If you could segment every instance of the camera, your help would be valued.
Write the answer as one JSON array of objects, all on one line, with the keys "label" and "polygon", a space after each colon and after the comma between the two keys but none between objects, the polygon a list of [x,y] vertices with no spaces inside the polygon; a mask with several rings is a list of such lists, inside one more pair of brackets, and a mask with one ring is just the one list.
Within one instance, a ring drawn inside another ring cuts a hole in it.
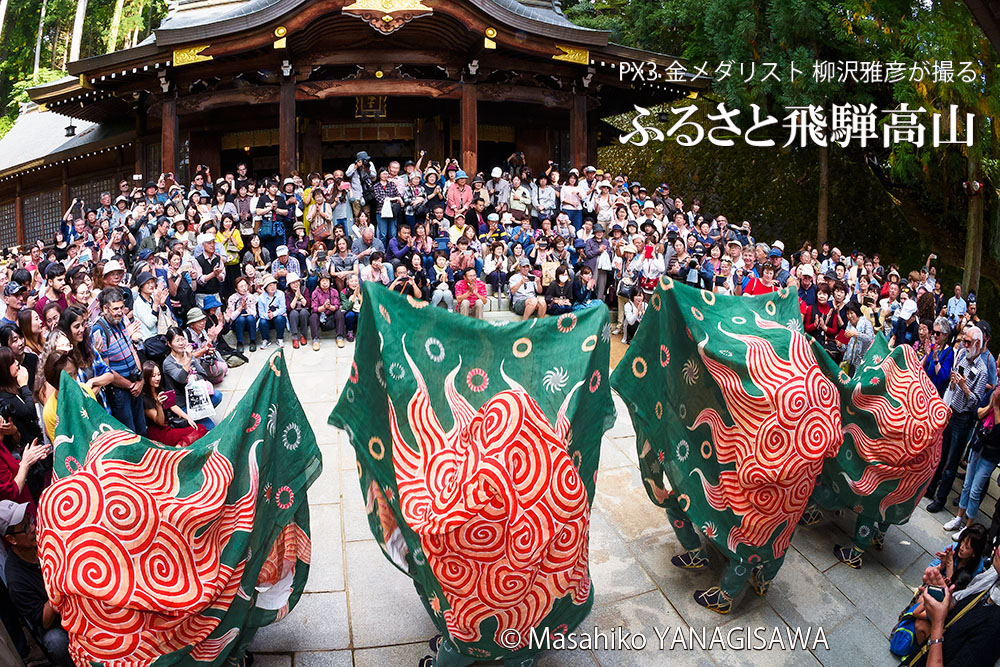
[{"label": "camera", "polygon": [[699,264],[697,259],[691,258],[693,259],[689,259],[688,264],[688,269],[692,270],[696,270],[699,268]]}]

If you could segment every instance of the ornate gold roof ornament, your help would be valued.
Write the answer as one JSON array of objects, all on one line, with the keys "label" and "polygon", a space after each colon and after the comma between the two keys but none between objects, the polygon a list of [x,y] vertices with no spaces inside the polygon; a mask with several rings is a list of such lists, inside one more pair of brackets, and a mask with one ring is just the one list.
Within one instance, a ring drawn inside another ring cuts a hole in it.
[{"label": "ornate gold roof ornament", "polygon": [[433,9],[419,0],[356,0],[351,4],[344,7],[342,11],[346,15],[354,16],[363,20],[376,30],[384,34],[389,34],[396,31],[412,20],[432,13]]}]

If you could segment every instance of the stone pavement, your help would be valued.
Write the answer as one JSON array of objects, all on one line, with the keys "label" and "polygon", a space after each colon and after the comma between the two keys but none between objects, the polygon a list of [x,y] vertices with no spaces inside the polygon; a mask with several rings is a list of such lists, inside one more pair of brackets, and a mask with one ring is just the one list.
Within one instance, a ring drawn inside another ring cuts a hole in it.
[{"label": "stone pavement", "polygon": [[[884,551],[867,554],[864,568],[856,571],[834,560],[834,543],[848,544],[855,516],[829,516],[817,527],[797,529],[784,566],[765,599],[748,592],[737,610],[723,617],[698,607],[691,592],[714,584],[721,572],[722,560],[717,554],[709,571],[689,573],[670,566],[669,557],[681,550],[663,513],[648,500],[639,477],[632,427],[625,407],[616,395],[617,424],[604,438],[591,531],[590,560],[595,596],[594,608],[582,627],[609,633],[617,626],[645,635],[650,643],[644,651],[548,651],[540,656],[540,667],[614,666],[662,664],[665,658],[678,665],[807,665],[844,666],[897,664],[887,650],[886,635],[935,552],[950,540],[941,525],[952,516],[946,512],[932,515],[919,508],[907,526],[890,528]],[[339,349],[327,338],[321,351],[285,347],[292,383],[314,430],[323,456],[323,473],[309,493],[313,547],[312,568],[304,595],[288,618],[259,631],[252,647],[259,667],[412,667],[428,652],[427,640],[436,633],[408,578],[387,562],[368,529],[353,451],[344,433],[328,425],[327,419],[348,377],[354,345]],[[769,638],[774,628],[822,626],[830,649],[743,651],[728,649],[659,651],[655,630],[680,627],[706,628],[709,639],[717,626],[725,635],[730,629],[763,626]],[[231,371],[223,386],[222,414],[244,395],[268,353],[257,351],[249,364]],[[994,481],[982,511],[991,512],[998,492]]]}]

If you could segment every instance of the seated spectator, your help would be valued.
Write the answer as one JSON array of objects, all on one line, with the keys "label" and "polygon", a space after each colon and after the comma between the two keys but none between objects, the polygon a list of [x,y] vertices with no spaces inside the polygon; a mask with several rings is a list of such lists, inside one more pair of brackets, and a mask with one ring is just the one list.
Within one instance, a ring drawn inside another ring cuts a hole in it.
[{"label": "seated spectator", "polygon": [[285,329],[287,325],[287,310],[284,292],[278,290],[278,280],[269,274],[264,278],[263,285],[264,292],[258,297],[257,304],[258,308],[257,317],[262,343],[260,348],[265,349],[271,345],[270,332],[272,325],[275,330],[278,346],[283,348]]},{"label": "seated spectator", "polygon": [[573,310],[581,310],[601,303],[596,294],[597,280],[590,266],[585,264],[572,282],[573,296]]},{"label": "seated spectator", "polygon": [[482,319],[486,298],[486,284],[477,278],[475,267],[465,269],[463,280],[457,282],[455,288],[455,301],[458,305],[459,311],[462,315],[471,316],[477,319]]},{"label": "seated spectator", "polygon": [[28,626],[29,630],[49,660],[58,667],[74,667],[74,663],[69,654],[69,640],[67,632],[61,627],[59,615],[48,598],[39,561],[34,508],[25,503],[16,503],[3,499],[0,503],[0,531],[3,535],[7,553],[4,569],[7,588],[16,610]]},{"label": "seated spectator", "polygon": [[[164,360],[162,372],[166,389],[174,391],[176,403],[184,413],[188,414],[188,385],[201,381],[205,382],[198,389],[210,398],[213,406],[218,406],[222,399],[222,393],[212,386],[200,361],[193,357],[190,341],[179,327],[171,326],[165,335],[170,353]],[[209,417],[194,420],[208,430],[214,428],[214,421]]]},{"label": "seated spectator", "polygon": [[573,311],[573,285],[570,278],[568,267],[560,265],[556,268],[554,279],[549,284],[545,291],[546,309],[550,315],[559,315]]},{"label": "seated spectator", "polygon": [[641,292],[636,291],[629,302],[625,304],[624,313],[624,331],[622,341],[626,344],[630,344],[634,336],[637,331],[645,312],[647,305],[645,300]]},{"label": "seated spectator", "polygon": [[188,312],[185,334],[192,346],[192,356],[199,360],[209,381],[214,385],[220,384],[223,380],[228,371],[228,366],[219,353],[216,346],[216,340],[221,329],[219,324],[209,327],[209,321],[203,309],[196,307]]},{"label": "seated spectator", "polygon": [[306,344],[306,333],[309,326],[310,312],[310,294],[308,289],[303,286],[300,278],[297,274],[291,273],[286,276],[286,283],[285,298],[288,322],[293,348],[297,349],[302,345]]},{"label": "seated spectator", "polygon": [[314,351],[318,351],[320,347],[319,335],[320,329],[327,331],[336,328],[337,334],[337,347],[344,348],[345,320],[344,313],[340,307],[340,297],[337,291],[331,284],[330,274],[324,273],[319,276],[319,284],[311,293],[311,312],[309,316],[309,326],[313,341],[312,346]]},{"label": "seated spectator", "polygon": [[422,299],[422,294],[412,277],[409,274],[409,267],[405,264],[400,264],[395,267],[394,274],[395,278],[389,286],[390,290],[395,291],[403,295],[412,297],[415,299]]},{"label": "seated spectator", "polygon": [[523,320],[528,320],[531,316],[544,317],[547,308],[542,289],[540,279],[532,274],[529,260],[525,257],[521,257],[518,262],[518,272],[511,277],[508,282],[512,308],[516,314],[521,315]]},{"label": "seated spectator", "polygon": [[366,265],[362,265],[360,269],[360,278],[362,282],[367,281],[377,282],[387,286],[390,284],[390,277],[387,269],[383,261],[383,254],[380,252],[375,252],[370,257],[370,262]]},{"label": "seated spectator", "polygon": [[362,305],[363,297],[361,289],[360,278],[355,274],[348,276],[346,288],[340,292],[340,306],[344,316],[346,337],[348,342],[353,342],[355,337],[357,326],[358,317]]},{"label": "seated spectator", "polygon": [[177,404],[176,391],[161,392],[162,376],[159,366],[154,362],[148,361],[143,364],[144,384],[142,397],[147,421],[147,434],[149,438],[165,445],[182,447],[192,444],[207,433],[207,428],[194,422]]},{"label": "seated spectator", "polygon": [[235,286],[235,292],[229,296],[225,317],[230,323],[237,341],[237,353],[244,354],[244,342],[249,343],[250,352],[256,351],[257,319],[257,296],[250,291],[250,280],[245,276],[241,276],[236,279]]}]

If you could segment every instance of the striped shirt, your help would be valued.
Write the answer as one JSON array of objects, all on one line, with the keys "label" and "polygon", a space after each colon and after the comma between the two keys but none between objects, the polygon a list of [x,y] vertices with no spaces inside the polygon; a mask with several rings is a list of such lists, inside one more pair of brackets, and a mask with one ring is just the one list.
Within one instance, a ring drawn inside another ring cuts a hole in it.
[{"label": "striped shirt", "polygon": [[[95,351],[99,350],[101,357],[111,369],[126,378],[135,378],[142,372],[137,363],[137,354],[133,344],[127,332],[123,321],[116,326],[111,325],[105,318],[101,316],[94,325],[91,332],[92,340]],[[105,340],[106,336],[110,340]]]}]

